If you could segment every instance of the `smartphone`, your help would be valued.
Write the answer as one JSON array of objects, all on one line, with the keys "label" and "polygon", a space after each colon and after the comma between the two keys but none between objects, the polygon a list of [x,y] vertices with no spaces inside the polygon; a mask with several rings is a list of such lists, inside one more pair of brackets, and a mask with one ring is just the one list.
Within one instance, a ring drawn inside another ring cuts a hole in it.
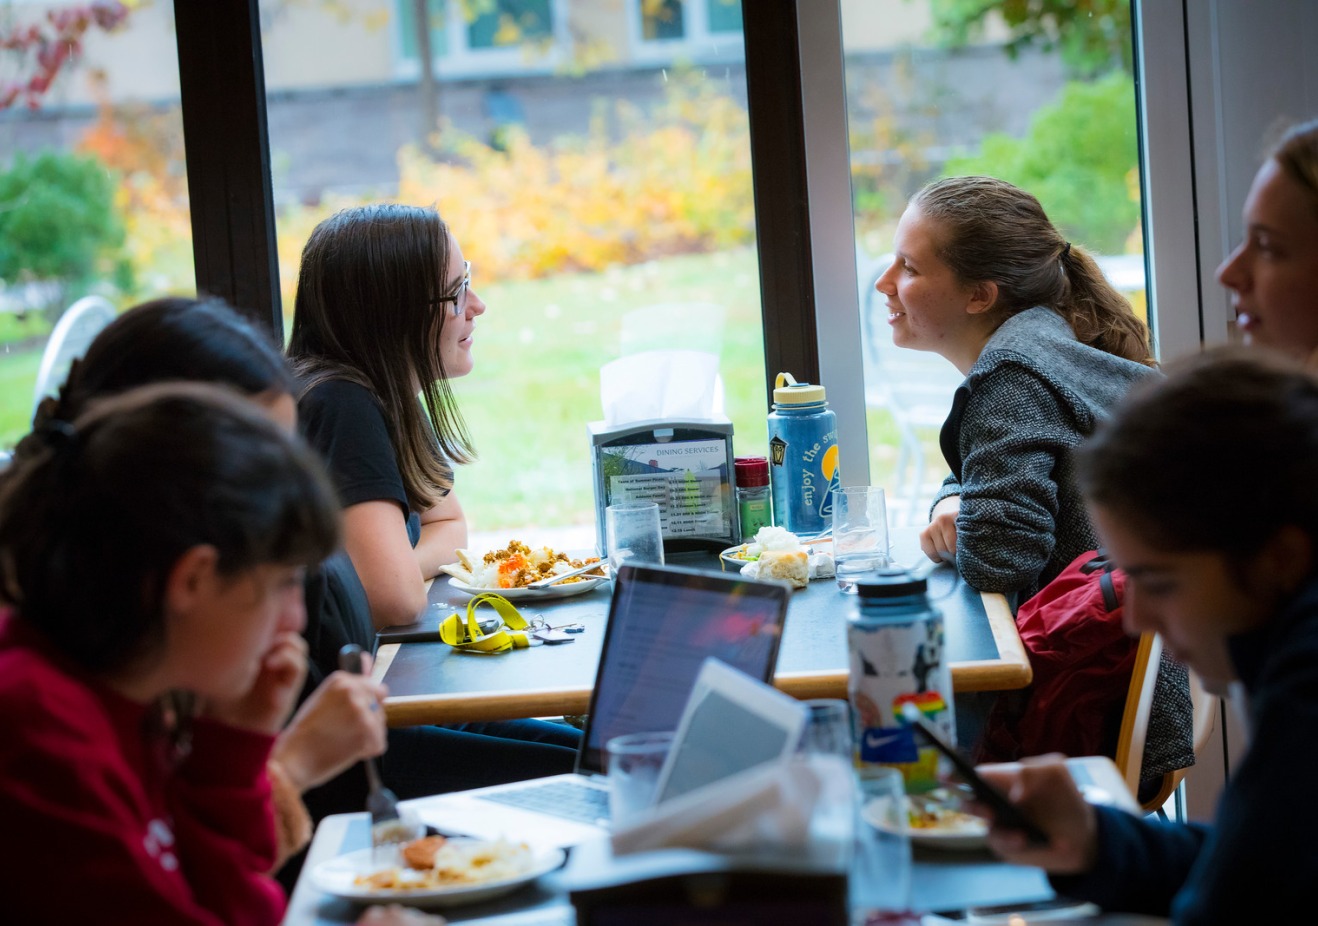
[{"label": "smartphone", "polygon": [[958,775],[973,791],[976,799],[992,809],[996,824],[1023,832],[1032,845],[1046,845],[1049,838],[1019,808],[1012,804],[1002,792],[979,775],[972,764],[941,736],[938,730],[929,723],[914,704],[906,704],[903,708],[903,718],[910,723],[937,749],[951,761]]}]

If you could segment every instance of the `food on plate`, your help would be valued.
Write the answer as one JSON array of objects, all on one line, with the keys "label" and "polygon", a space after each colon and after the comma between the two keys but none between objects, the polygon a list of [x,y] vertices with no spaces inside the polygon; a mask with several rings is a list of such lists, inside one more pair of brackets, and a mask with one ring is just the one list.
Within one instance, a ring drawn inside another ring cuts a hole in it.
[{"label": "food on plate", "polygon": [[[547,546],[532,549],[520,540],[513,539],[503,549],[475,555],[471,550],[457,549],[458,562],[440,567],[464,584],[474,587],[494,589],[508,589],[525,587],[533,582],[567,572],[591,563],[601,562],[598,557],[574,559]],[[589,572],[563,581],[564,585],[603,577],[602,570]]]},{"label": "food on plate", "polygon": [[443,836],[428,836],[411,841],[401,846],[400,852],[407,867],[418,870],[426,870],[434,867],[436,855],[448,840]]},{"label": "food on plate", "polygon": [[970,833],[985,832],[988,826],[983,819],[960,810],[958,801],[941,788],[924,795],[912,795],[907,797],[908,821],[912,831],[951,833]]},{"label": "food on plate", "polygon": [[803,588],[809,584],[809,565],[807,553],[803,549],[794,551],[776,550],[768,550],[762,553],[758,562],[758,578],[762,580],[777,580],[786,581],[794,587]]},{"label": "food on plate", "polygon": [[509,879],[531,870],[534,864],[534,856],[528,844],[498,840],[494,841],[459,839],[430,836],[404,844],[399,850],[405,863],[356,876],[354,885],[377,890],[425,890],[472,885]]},{"label": "food on plate", "polygon": [[727,561],[743,563],[740,570],[746,577],[767,580],[785,580],[797,588],[806,588],[810,579],[831,576],[835,573],[833,559],[829,552],[820,552],[813,548],[816,544],[827,545],[830,541],[812,541],[811,546],[803,545],[795,534],[781,527],[767,526],[757,531],[753,541],[723,552],[721,556]]},{"label": "food on plate", "polygon": [[759,529],[751,542],[746,543],[727,554],[731,558],[748,562],[758,561],[765,551],[794,551],[803,549],[798,537],[793,533],[781,527],[767,526]]}]

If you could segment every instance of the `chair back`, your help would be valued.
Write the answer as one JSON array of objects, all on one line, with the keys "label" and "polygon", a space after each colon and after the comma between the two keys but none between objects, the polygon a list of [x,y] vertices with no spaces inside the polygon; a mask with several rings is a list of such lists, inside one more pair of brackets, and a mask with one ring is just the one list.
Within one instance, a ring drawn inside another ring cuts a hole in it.
[{"label": "chair back", "polygon": [[[1143,633],[1140,638],[1119,734],[1115,761],[1131,793],[1138,799],[1141,782],[1140,774],[1154,694],[1163,648],[1161,638],[1152,633]],[[1219,703],[1218,697],[1207,692],[1196,675],[1190,671],[1189,679],[1193,713],[1193,748],[1196,756],[1201,754],[1213,731]],[[1163,805],[1185,776],[1187,769],[1179,769],[1164,775],[1157,792],[1141,803],[1146,811],[1153,811]]]},{"label": "chair back", "polygon": [[55,394],[65,381],[73,361],[84,354],[97,334],[115,318],[115,309],[104,297],[92,295],[78,300],[62,315],[52,331],[43,352],[35,384],[32,411],[34,417],[38,405],[46,396]]}]

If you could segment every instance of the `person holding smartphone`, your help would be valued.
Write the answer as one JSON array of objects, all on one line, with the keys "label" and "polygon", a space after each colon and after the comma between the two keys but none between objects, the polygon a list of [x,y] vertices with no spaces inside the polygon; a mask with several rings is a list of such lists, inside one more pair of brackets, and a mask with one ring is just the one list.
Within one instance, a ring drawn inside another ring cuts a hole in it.
[{"label": "person holding smartphone", "polygon": [[1085,803],[1062,761],[1046,756],[1010,769],[980,769],[1048,838],[1044,845],[1031,845],[1022,831],[1002,824],[988,807],[990,847],[1006,859],[1047,869],[1057,892],[1113,910],[1169,915],[1175,923],[1280,922],[1310,908],[1312,889],[1306,874],[1318,870],[1318,805],[1308,799],[1318,726],[1318,481],[1318,382],[1291,359],[1272,352],[1227,347],[1195,357],[1135,391],[1076,453],[1080,486],[1107,551],[1127,575],[1124,620],[1129,633],[1159,632],[1166,647],[1216,689],[1238,679],[1248,692],[1253,740],[1223,793],[1214,827],[1153,822]]}]

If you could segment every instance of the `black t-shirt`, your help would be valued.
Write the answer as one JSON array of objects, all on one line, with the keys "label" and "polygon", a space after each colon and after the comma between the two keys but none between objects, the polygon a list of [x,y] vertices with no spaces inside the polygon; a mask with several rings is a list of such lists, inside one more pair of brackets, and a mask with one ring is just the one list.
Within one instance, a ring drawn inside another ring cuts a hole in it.
[{"label": "black t-shirt", "polygon": [[373,394],[363,386],[344,380],[330,380],[313,387],[299,402],[300,427],[309,444],[319,452],[326,463],[337,488],[341,505],[345,508],[367,501],[394,501],[399,505],[407,521],[409,539],[414,546],[420,537],[420,515],[410,508],[383,410]]}]

